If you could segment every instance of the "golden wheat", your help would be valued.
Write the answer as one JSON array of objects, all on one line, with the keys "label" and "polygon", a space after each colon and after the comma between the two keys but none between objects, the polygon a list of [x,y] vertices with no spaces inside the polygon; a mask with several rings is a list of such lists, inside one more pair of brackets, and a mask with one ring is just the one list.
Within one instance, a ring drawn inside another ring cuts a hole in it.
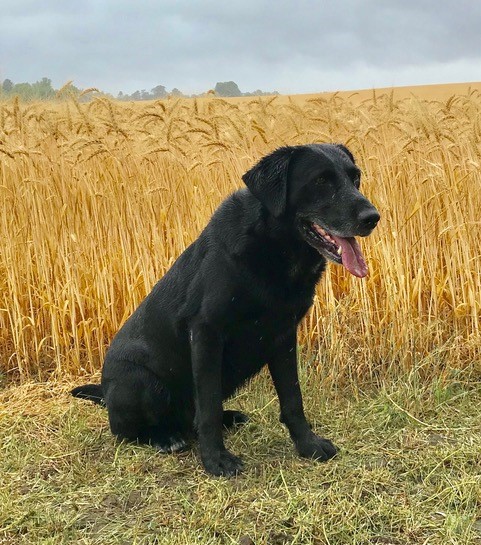
[{"label": "golden wheat", "polygon": [[90,373],[99,369],[108,343],[118,328],[188,244],[196,238],[220,200],[241,185],[241,174],[263,155],[280,145],[327,141],[344,142],[352,149],[363,171],[363,189],[381,211],[382,221],[373,236],[361,241],[372,272],[367,280],[358,281],[333,264],[320,285],[313,308],[302,325],[299,339],[305,358],[329,370],[325,376],[332,381],[350,378],[372,380],[394,370],[423,365],[426,375],[469,367],[480,360],[481,229],[481,164],[480,130],[481,98],[477,92],[449,97],[448,101],[429,101],[412,98],[395,101],[392,94],[373,93],[372,98],[358,102],[338,96],[283,100],[270,97],[252,100],[182,99],[126,104],[100,98],[83,105],[75,101],[23,105],[16,100],[0,104],[0,240],[0,362],[8,376],[24,378],[73,373]]}]

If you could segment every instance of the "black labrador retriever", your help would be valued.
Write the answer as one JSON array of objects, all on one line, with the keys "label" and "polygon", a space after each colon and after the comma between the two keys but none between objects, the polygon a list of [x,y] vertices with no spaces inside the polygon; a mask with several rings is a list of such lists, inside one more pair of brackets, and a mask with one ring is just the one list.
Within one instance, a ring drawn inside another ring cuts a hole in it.
[{"label": "black labrador retriever", "polygon": [[242,461],[225,448],[222,428],[246,422],[247,417],[238,411],[223,411],[223,402],[267,364],[280,401],[281,421],[285,424],[300,455],[318,460],[328,460],[336,454],[336,448],[330,441],[314,434],[305,417],[297,371],[296,338],[297,325],[312,304],[316,284],[326,266],[326,259],[342,265],[357,277],[367,276],[367,266],[355,237],[370,235],[380,217],[376,209],[359,191],[360,173],[349,150],[341,144],[312,144],[280,148],[262,159],[242,177],[247,187],[236,192],[221,204],[198,239],[186,249],[114,337],[104,362],[101,385],[85,385],[72,390],[74,396],[88,399],[107,406],[112,433],[120,438],[149,444],[163,452],[182,451],[197,434],[203,466],[210,474],[230,476],[242,470]]}]

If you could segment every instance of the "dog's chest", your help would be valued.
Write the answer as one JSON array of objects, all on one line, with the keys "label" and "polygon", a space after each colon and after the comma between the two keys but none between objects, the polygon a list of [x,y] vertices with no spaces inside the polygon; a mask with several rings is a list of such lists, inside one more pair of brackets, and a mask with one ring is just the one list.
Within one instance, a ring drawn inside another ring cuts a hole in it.
[{"label": "dog's chest", "polygon": [[279,342],[290,332],[294,331],[300,321],[308,310],[312,302],[312,297],[306,297],[295,300],[276,300],[273,304],[250,309],[249,313],[239,315],[230,325],[227,336],[230,342],[236,345],[240,349],[248,351],[263,351],[266,347]]}]

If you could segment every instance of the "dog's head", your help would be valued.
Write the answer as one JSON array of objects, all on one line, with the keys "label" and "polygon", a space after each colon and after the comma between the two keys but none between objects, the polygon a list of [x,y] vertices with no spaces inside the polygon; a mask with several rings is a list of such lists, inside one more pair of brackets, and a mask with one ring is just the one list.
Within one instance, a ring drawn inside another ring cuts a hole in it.
[{"label": "dog's head", "polygon": [[292,220],[302,239],[331,261],[343,264],[354,276],[365,277],[368,271],[365,261],[355,237],[369,235],[375,227],[380,217],[378,211],[360,192],[360,170],[356,165],[352,154],[345,146],[338,144],[312,144],[306,145],[280,148],[262,159],[243,176],[243,180],[252,194],[262,203],[272,216],[281,219]]}]

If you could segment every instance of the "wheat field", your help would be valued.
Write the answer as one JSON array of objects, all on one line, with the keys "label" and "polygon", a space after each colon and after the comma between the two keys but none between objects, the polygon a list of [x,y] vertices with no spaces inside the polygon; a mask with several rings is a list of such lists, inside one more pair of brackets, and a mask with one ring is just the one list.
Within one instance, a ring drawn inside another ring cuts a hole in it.
[{"label": "wheat field", "polygon": [[23,380],[89,375],[99,370],[110,338],[176,258],[197,237],[215,208],[229,193],[242,185],[241,176],[259,158],[279,146],[316,142],[342,142],[352,150],[363,172],[362,189],[381,212],[381,222],[371,237],[360,241],[371,272],[366,280],[358,280],[333,263],[319,285],[314,306],[300,327],[299,342],[303,356],[326,382],[371,381],[416,368],[424,377],[443,376],[461,370],[480,371],[481,336],[479,326],[481,282],[481,94],[475,90],[440,100],[413,98],[396,99],[393,93],[373,93],[361,100],[338,95],[284,98],[268,97],[247,100],[201,99],[169,99],[157,102],[124,104],[99,97],[83,105],[75,101],[23,104],[15,100],[0,104],[0,362],[4,379]]}]

